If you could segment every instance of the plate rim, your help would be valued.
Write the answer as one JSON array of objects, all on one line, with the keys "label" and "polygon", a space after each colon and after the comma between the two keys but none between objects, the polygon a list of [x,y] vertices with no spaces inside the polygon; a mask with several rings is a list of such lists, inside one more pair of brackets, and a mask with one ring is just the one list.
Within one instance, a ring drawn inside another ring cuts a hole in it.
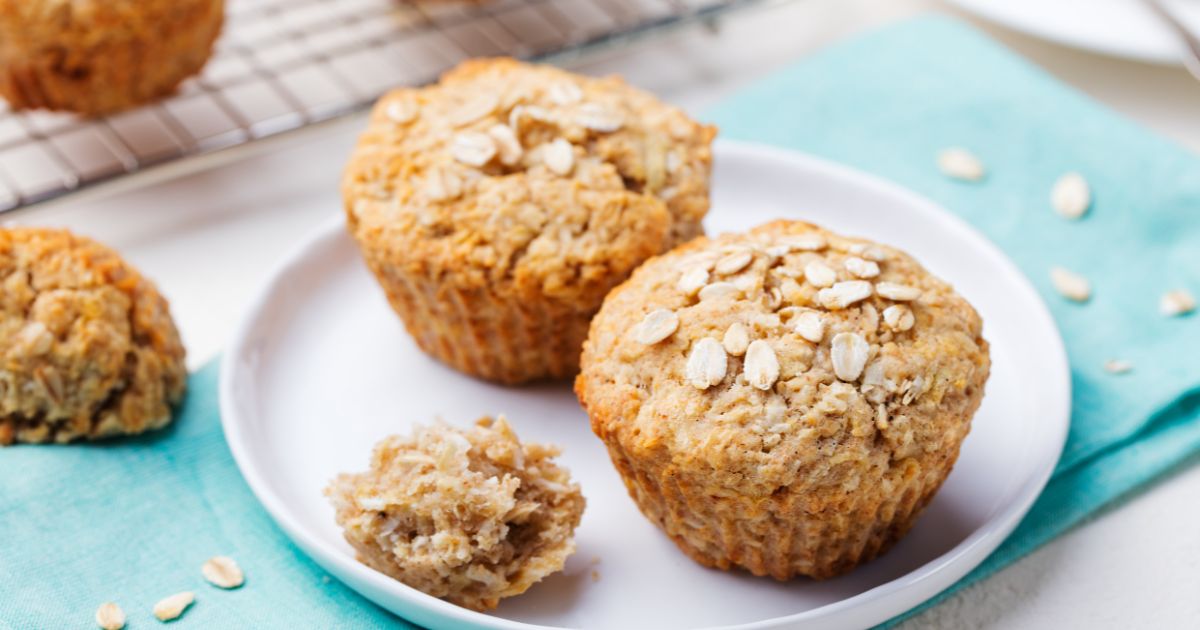
[{"label": "plate rim", "polygon": [[1115,58],[1165,67],[1184,67],[1183,59],[1179,54],[1152,49],[1116,44],[1089,37],[1070,34],[1046,25],[1029,17],[1023,19],[1016,16],[1013,12],[998,8],[1001,3],[990,3],[977,0],[948,0],[957,8],[989,22],[1043,41],[1061,45],[1072,49]]},{"label": "plate rim", "polygon": [[[1061,334],[1045,303],[1028,278],[997,246],[972,226],[928,198],[881,177],[799,151],[746,142],[718,140],[714,155],[720,158],[780,161],[903,200],[908,206],[979,242],[978,252],[1002,268],[1037,309],[1024,315],[1050,334],[1046,355],[1055,383],[1047,389],[1062,393],[1044,418],[1057,423],[1046,446],[1052,452],[1014,492],[1014,499],[952,548],[903,575],[845,599],[797,613],[757,621],[716,627],[725,630],[757,630],[785,627],[805,622],[828,622],[860,607],[859,618],[872,626],[926,602],[978,566],[1013,531],[1041,493],[1057,465],[1068,434],[1072,395],[1069,365]],[[346,238],[344,216],[340,213],[323,222],[273,266],[249,301],[221,358],[218,387],[220,416],[224,436],[238,468],[255,497],[285,534],[311,559],[364,598],[374,601],[364,590],[386,590],[420,613],[432,614],[444,621],[468,624],[472,627],[517,630],[561,628],[517,621],[468,610],[422,592],[356,562],[306,530],[289,513],[281,497],[271,490],[249,449],[244,428],[248,421],[241,418],[235,400],[235,389],[243,358],[251,347],[249,341],[260,319],[271,305],[289,271],[339,238]],[[363,585],[349,584],[338,576],[345,571]],[[920,589],[918,603],[899,606],[900,602],[913,599],[913,589]],[[408,620],[415,614],[407,611],[402,619]]]}]

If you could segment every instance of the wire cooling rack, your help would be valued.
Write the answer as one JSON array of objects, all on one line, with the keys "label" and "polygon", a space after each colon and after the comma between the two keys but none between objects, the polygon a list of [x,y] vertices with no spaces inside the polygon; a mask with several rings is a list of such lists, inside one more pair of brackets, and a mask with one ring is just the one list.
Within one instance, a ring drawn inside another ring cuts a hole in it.
[{"label": "wire cooling rack", "polygon": [[533,59],[578,52],[670,26],[716,15],[760,0],[488,0],[476,3],[440,0],[413,4],[400,0],[227,0],[226,26],[215,53],[201,76],[187,81],[173,98],[98,120],[44,112],[12,112],[0,99],[0,212],[44,201],[97,183],[184,158],[236,146],[361,110],[392,85],[428,83],[445,69],[468,57],[506,55]]}]

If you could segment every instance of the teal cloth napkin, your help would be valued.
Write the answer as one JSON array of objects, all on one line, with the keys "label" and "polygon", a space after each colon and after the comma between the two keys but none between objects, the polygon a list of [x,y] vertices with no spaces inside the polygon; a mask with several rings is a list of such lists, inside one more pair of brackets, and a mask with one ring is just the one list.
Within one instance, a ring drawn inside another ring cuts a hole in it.
[{"label": "teal cloth napkin", "polygon": [[[94,628],[93,613],[102,602],[114,601],[127,613],[129,630],[160,627],[151,610],[159,599],[187,589],[196,593],[196,602],[172,627],[228,629],[314,628],[413,628],[330,577],[290,542],[255,499],[232,459],[220,425],[217,398],[217,365],[214,361],[190,377],[188,394],[173,425],[163,431],[135,438],[66,446],[17,446],[0,450],[0,629]],[[242,566],[247,580],[241,588],[226,591],[207,584],[200,573],[201,564],[214,555],[229,555]]]},{"label": "teal cloth napkin", "polygon": [[[1200,452],[1200,372],[1194,360],[1200,347],[1200,317],[1165,319],[1156,312],[1158,295],[1177,286],[1200,292],[1200,159],[1084,98],[962,24],[939,16],[912,20],[828,49],[737,95],[711,112],[724,137],[764,142],[815,153],[889,178],[935,199],[986,233],[1012,257],[1044,294],[1069,346],[1075,392],[1071,433],[1061,463],[1042,497],[1009,540],[980,567],[947,593],[994,573],[1123,495]],[[156,625],[149,610],[159,598],[184,589],[197,592],[197,603],[177,624],[181,627],[409,627],[328,577],[288,542],[253,498],[230,457],[218,422],[214,365],[192,375],[190,392],[173,427],[152,436],[86,445],[0,449],[0,628],[88,627],[97,604],[114,599],[128,612],[131,628]],[[1067,223],[1048,208],[1048,191],[1058,174],[1077,169],[1092,183],[1097,202],[1081,222]],[[986,180],[971,185],[944,179],[932,164],[938,149],[963,145],[978,154],[990,169]],[[1096,290],[1087,305],[1067,304],[1049,287],[1047,268],[1058,264],[1087,272]],[[247,571],[247,586],[228,592],[208,586],[199,575],[200,563],[214,554],[232,555]],[[1112,357],[1130,359],[1136,370],[1122,377],[1107,374],[1101,364]]]}]

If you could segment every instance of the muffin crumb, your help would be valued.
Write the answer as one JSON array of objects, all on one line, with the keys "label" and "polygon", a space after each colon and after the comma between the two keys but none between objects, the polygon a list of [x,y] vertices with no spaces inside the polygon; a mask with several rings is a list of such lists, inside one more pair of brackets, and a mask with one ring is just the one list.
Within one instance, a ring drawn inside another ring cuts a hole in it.
[{"label": "muffin crumb", "polygon": [[339,475],[326,490],[346,537],[363,563],[414,588],[473,610],[495,609],[501,598],[518,595],[546,576],[562,569],[566,559],[575,549],[573,535],[586,504],[578,486],[570,480],[568,471],[552,462],[559,449],[541,444],[521,444],[504,417],[479,419],[473,428],[461,430],[443,424],[417,428],[411,437],[391,436],[376,445],[368,472]]}]

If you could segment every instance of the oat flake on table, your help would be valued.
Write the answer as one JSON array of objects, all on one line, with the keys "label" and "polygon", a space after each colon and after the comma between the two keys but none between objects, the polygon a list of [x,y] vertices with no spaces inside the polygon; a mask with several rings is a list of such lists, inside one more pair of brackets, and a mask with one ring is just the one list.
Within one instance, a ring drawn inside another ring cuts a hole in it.
[{"label": "oat flake on table", "polygon": [[1076,172],[1069,172],[1060,177],[1053,186],[1051,193],[1051,202],[1054,209],[1060,216],[1070,219],[1078,219],[1088,212],[1092,202],[1090,187],[1082,175]]},{"label": "oat flake on table", "polygon": [[985,169],[980,159],[970,152],[962,148],[955,147],[942,150],[937,157],[937,164],[943,174],[954,179],[973,182],[981,180],[985,174]]},{"label": "oat flake on table", "polygon": [[1090,282],[1083,276],[1065,268],[1055,267],[1050,270],[1050,276],[1055,289],[1063,296],[1070,300],[1077,302],[1085,302],[1090,299],[1092,290]]}]

